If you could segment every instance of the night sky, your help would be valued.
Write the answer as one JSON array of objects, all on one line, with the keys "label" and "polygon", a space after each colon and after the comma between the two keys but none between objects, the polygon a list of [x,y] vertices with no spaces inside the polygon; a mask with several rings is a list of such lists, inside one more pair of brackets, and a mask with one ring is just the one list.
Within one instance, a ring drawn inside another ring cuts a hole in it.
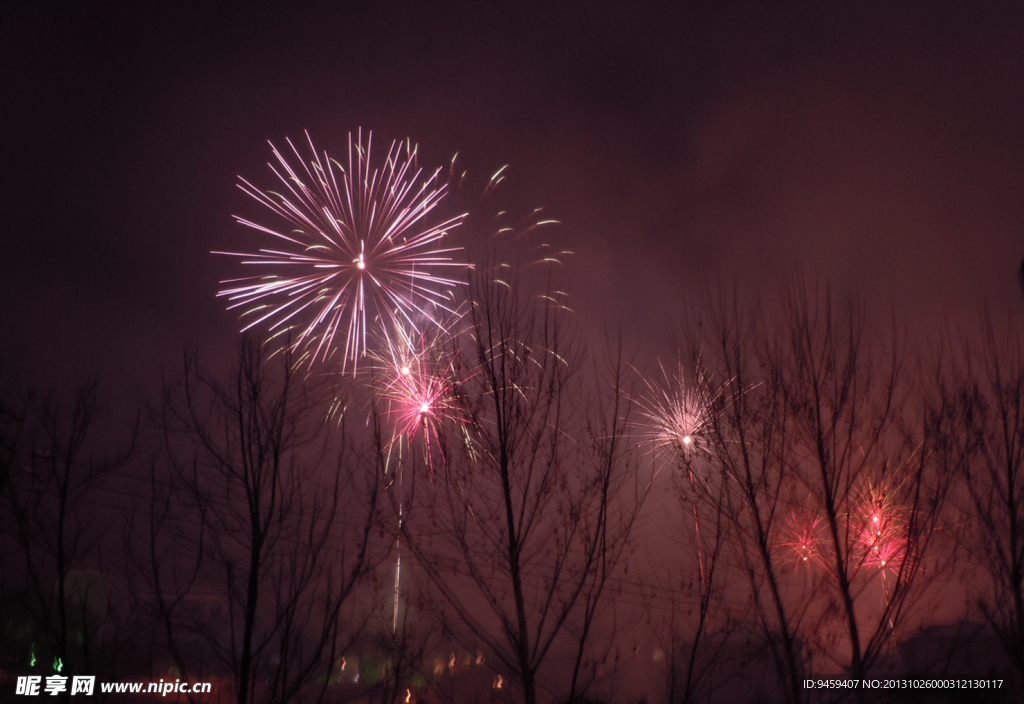
[{"label": "night sky", "polygon": [[184,343],[224,358],[237,342],[237,320],[215,296],[218,280],[238,273],[232,262],[209,252],[261,243],[230,216],[261,213],[236,187],[238,174],[270,187],[268,139],[278,143],[309,130],[319,147],[341,154],[349,130],[372,129],[377,140],[412,138],[425,165],[442,165],[454,154],[479,182],[507,163],[510,175],[499,198],[515,213],[539,206],[563,224],[547,234],[556,246],[575,251],[570,268],[573,305],[589,330],[618,329],[660,354],[705,281],[738,279],[751,294],[775,292],[795,265],[894,310],[918,330],[970,319],[984,302],[1000,310],[1021,310],[1016,270],[1024,253],[1024,11],[1018,3],[964,3],[959,9],[858,2],[669,4],[596,9],[595,4],[472,3],[461,8],[337,3],[328,11],[278,3],[267,9],[194,9],[183,3],[22,3],[0,19],[0,79],[2,87],[0,170],[0,353],[4,377],[40,387],[64,388],[91,376],[114,395],[155,383],[161,370],[177,368]]}]

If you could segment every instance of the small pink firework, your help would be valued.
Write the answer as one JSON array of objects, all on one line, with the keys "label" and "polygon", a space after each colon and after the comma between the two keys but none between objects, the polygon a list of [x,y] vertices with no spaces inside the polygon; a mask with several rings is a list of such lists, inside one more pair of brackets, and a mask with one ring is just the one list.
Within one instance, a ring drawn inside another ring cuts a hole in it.
[{"label": "small pink firework", "polygon": [[439,345],[422,333],[416,334],[399,326],[395,336],[385,336],[387,355],[374,355],[381,374],[382,394],[389,404],[388,414],[394,419],[395,433],[389,447],[403,441],[412,443],[423,429],[424,448],[433,472],[433,452],[439,452],[444,459],[444,451],[440,434],[442,425],[449,421],[465,423],[464,413],[456,394],[455,358],[444,354]]},{"label": "small pink firework", "polygon": [[463,222],[464,214],[441,220],[434,213],[448,192],[439,170],[427,175],[417,165],[416,148],[409,143],[393,142],[381,163],[374,163],[371,152],[372,134],[364,142],[360,131],[354,141],[350,133],[347,166],[316,150],[307,134],[311,156],[308,160],[288,141],[295,163],[271,145],[276,162],[269,165],[283,186],[280,192],[262,190],[241,178],[240,189],[274,214],[279,224],[266,226],[236,215],[237,222],[277,239],[277,248],[261,248],[255,253],[215,252],[240,258],[243,265],[258,266],[268,273],[223,281],[219,295],[228,298],[230,309],[242,309],[245,330],[265,324],[272,338],[287,338],[300,363],[310,364],[339,356],[343,372],[351,363],[353,371],[366,350],[368,329],[375,320],[417,326],[425,322],[436,325],[452,307],[452,289],[463,282],[439,272],[467,267],[451,258],[458,249],[438,246],[449,231]]},{"label": "small pink firework", "polygon": [[820,519],[809,520],[799,517],[794,512],[790,517],[784,533],[785,539],[781,544],[788,552],[793,562],[797,567],[804,566],[810,567],[813,563],[820,563],[823,558],[820,549],[819,527]]},{"label": "small pink firework", "polygon": [[857,540],[865,564],[882,569],[896,569],[902,561],[906,548],[905,523],[899,506],[892,502],[884,488],[880,486],[870,486],[855,513],[859,526]]},{"label": "small pink firework", "polygon": [[696,384],[686,387],[682,368],[674,375],[669,375],[662,366],[663,385],[656,386],[645,380],[649,393],[647,397],[638,401],[640,412],[650,426],[648,436],[655,448],[661,450],[667,449],[679,458],[685,457],[702,447],[706,440],[705,435],[713,419],[716,396],[710,389],[702,373],[698,374]]}]

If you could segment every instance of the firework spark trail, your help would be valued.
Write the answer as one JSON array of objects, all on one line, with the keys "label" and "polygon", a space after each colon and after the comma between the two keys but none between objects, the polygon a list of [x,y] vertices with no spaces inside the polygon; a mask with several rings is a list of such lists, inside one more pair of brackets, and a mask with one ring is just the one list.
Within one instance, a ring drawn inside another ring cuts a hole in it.
[{"label": "firework spark trail", "polygon": [[293,167],[286,155],[270,144],[276,163],[268,164],[285,189],[281,192],[260,189],[242,178],[238,187],[292,229],[267,226],[236,215],[238,223],[278,239],[278,248],[261,248],[256,253],[214,252],[240,258],[242,264],[264,267],[272,272],[222,281],[219,296],[228,298],[230,310],[242,308],[243,331],[266,323],[272,338],[295,335],[289,342],[293,350],[303,350],[298,360],[309,365],[332,358],[340,350],[342,371],[351,363],[354,374],[359,358],[366,355],[368,330],[373,320],[417,326],[424,321],[436,326],[454,308],[451,290],[464,282],[441,274],[445,267],[468,268],[451,256],[461,248],[439,246],[442,239],[465,219],[465,214],[435,222],[432,216],[448,192],[439,171],[427,175],[417,165],[416,149],[410,143],[393,142],[380,166],[373,163],[371,133],[363,144],[362,132],[349,136],[347,168],[324,153],[318,152],[307,134],[311,158],[307,161],[290,139],[287,143],[300,167]]},{"label": "firework spark trail", "polygon": [[[432,449],[435,445],[444,458],[444,451],[439,434],[441,422],[450,418],[462,419],[452,389],[454,374],[454,356],[447,366],[438,363],[443,358],[438,334],[429,336],[399,319],[391,330],[386,326],[381,327],[382,340],[381,351],[370,352],[370,356],[376,372],[375,380],[379,392],[388,403],[389,408],[386,414],[395,417],[394,435],[385,449],[385,472],[389,471],[392,453],[397,452],[398,462],[394,480],[402,484],[402,459],[406,445],[411,446],[422,426],[424,433],[423,449],[431,475],[435,474]],[[397,634],[402,586],[401,539],[406,504],[402,498],[398,505],[398,527],[395,545],[396,556],[393,598],[392,632]],[[440,374],[433,372],[438,366],[443,370]]]}]

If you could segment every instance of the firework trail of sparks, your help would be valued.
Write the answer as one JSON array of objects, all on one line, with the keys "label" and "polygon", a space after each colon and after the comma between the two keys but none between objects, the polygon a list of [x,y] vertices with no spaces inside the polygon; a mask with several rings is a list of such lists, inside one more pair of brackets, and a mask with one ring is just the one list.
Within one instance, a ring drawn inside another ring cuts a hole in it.
[{"label": "firework trail of sparks", "polygon": [[409,143],[393,142],[381,164],[372,159],[372,134],[363,141],[362,132],[349,136],[347,166],[316,150],[307,132],[311,156],[307,161],[291,141],[287,141],[295,160],[270,144],[276,163],[268,164],[283,186],[281,192],[260,189],[241,178],[239,188],[274,214],[280,224],[269,227],[236,215],[237,222],[276,239],[276,248],[261,248],[256,253],[214,252],[240,258],[242,264],[259,267],[268,273],[223,281],[218,295],[229,299],[228,309],[242,309],[243,331],[266,323],[272,338],[286,337],[301,364],[329,360],[340,351],[342,371],[351,364],[353,372],[366,352],[368,328],[374,320],[417,326],[425,321],[436,326],[453,307],[452,289],[463,282],[442,274],[468,265],[452,260],[459,248],[442,248],[441,240],[464,220],[464,215],[442,220],[434,213],[448,192],[439,170],[427,175],[417,165],[416,148]]}]

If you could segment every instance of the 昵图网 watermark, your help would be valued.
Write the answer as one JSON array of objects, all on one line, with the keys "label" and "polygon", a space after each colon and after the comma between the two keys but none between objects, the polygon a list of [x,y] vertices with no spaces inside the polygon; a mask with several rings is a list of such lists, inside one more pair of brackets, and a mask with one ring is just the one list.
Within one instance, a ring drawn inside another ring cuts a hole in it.
[{"label": "\u6635\u56fe\u7f51 watermark", "polygon": [[[15,695],[30,696],[48,695],[55,696],[68,691],[71,697],[77,695],[94,696],[96,689],[96,676],[69,676],[54,675],[49,677],[35,676],[18,676]],[[203,694],[212,692],[212,685],[208,681],[191,684],[178,679],[172,682],[161,679],[157,682],[100,682],[99,687],[101,693],[148,693],[159,694],[165,697],[169,694]]]}]

